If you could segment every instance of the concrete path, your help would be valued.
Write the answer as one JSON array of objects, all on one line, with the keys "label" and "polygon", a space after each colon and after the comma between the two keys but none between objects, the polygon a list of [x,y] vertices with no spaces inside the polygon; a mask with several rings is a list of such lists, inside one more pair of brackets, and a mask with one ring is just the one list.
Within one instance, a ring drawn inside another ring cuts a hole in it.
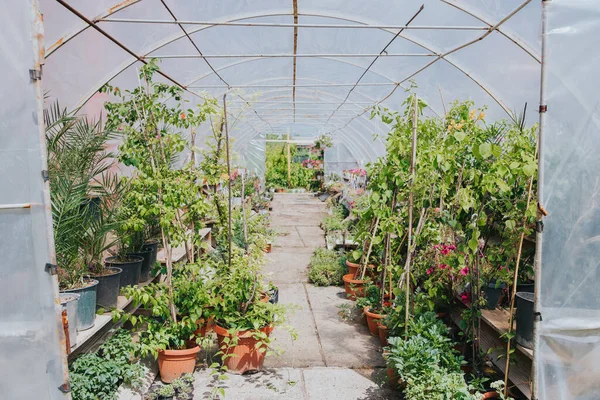
[{"label": "concrete path", "polygon": [[[279,302],[285,304],[292,304],[298,307],[290,318],[290,323],[298,332],[298,339],[293,341],[287,331],[278,328],[272,335],[277,339],[275,345],[284,350],[282,355],[268,357],[265,363],[265,371],[245,376],[228,375],[225,385],[226,399],[246,399],[250,400],[275,399],[312,399],[317,400],[337,399],[392,399],[399,398],[395,392],[387,388],[384,364],[378,339],[370,335],[367,328],[359,321],[342,321],[339,305],[346,304],[350,307],[354,304],[345,298],[343,287],[316,287],[308,283],[306,271],[311,255],[315,248],[324,246],[323,232],[318,226],[326,212],[326,205],[310,194],[275,194],[271,225],[278,233],[264,271],[267,278],[279,287]],[[206,371],[197,371],[194,399],[210,398],[211,379]]]}]

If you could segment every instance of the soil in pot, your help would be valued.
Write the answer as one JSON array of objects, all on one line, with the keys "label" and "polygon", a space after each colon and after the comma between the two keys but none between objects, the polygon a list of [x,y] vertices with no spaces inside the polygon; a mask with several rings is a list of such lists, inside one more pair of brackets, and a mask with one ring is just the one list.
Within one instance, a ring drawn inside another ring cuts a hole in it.
[{"label": "soil in pot", "polygon": [[378,325],[378,332],[380,343],[382,347],[386,347],[389,345],[388,340],[389,336],[389,332],[388,328],[384,325],[380,323]]},{"label": "soil in pot", "polygon": [[492,310],[497,307],[501,297],[503,288],[506,287],[504,283],[497,284],[496,282],[491,282],[486,285],[482,285],[481,291],[483,291],[483,295],[486,301],[485,309]]},{"label": "soil in pot", "polygon": [[151,264],[152,260],[152,255],[153,249],[150,247],[144,246],[141,251],[137,252],[128,253],[128,256],[142,257],[143,261],[141,267],[140,273],[139,282],[146,282],[149,278],[151,267],[154,264]]},{"label": "soil in pot", "polygon": [[346,294],[348,299],[352,300],[356,300],[357,297],[364,297],[364,280],[358,280],[354,279],[354,274],[345,274],[343,278],[345,289]]},{"label": "soil in pot", "polygon": [[61,293],[59,296],[59,300],[62,307],[66,310],[67,314],[67,318],[69,341],[69,345],[71,348],[75,346],[77,342],[77,329],[78,317],[77,313],[78,303],[80,295],[75,293]]},{"label": "soil in pot", "polygon": [[516,339],[517,343],[527,348],[532,349],[533,345],[534,305],[534,294],[529,292],[516,292]]},{"label": "soil in pot", "polygon": [[143,258],[135,256],[131,256],[126,259],[121,258],[117,257],[110,257],[105,260],[105,265],[108,267],[117,267],[123,270],[120,277],[120,288],[123,288],[127,286],[133,286],[138,284],[140,277]]},{"label": "soil in pot", "polygon": [[64,291],[61,293],[75,293],[80,295],[80,297],[77,306],[77,323],[76,327],[77,331],[83,331],[92,328],[94,325],[95,320],[96,302],[97,289],[98,281],[93,279],[88,279],[84,287]]},{"label": "soil in pot", "polygon": [[99,275],[95,275],[92,277],[98,281],[96,303],[100,307],[110,309],[116,308],[118,297],[120,290],[120,277],[122,272],[121,268],[114,267],[104,268],[103,274]]},{"label": "soil in pot", "polygon": [[[246,331],[241,331],[237,333],[237,345],[226,344],[224,339],[231,336],[225,328],[215,324],[213,329],[217,336],[218,346],[224,353],[223,365],[227,366],[227,372],[235,374],[242,374],[252,371],[258,371],[262,369],[266,355],[265,346],[259,346],[259,341],[254,338],[252,330]],[[267,326],[259,330],[269,336],[273,330],[273,325]]]},{"label": "soil in pot", "polygon": [[384,318],[385,316],[372,311],[370,306],[366,306],[363,310],[364,315],[366,316],[367,322],[368,327],[370,332],[373,336],[379,336],[379,324],[380,320]]},{"label": "soil in pot", "polygon": [[192,348],[180,350],[159,350],[158,355],[158,365],[162,382],[169,383],[187,373],[193,373],[195,367],[197,354],[200,352],[200,346],[196,346]]}]

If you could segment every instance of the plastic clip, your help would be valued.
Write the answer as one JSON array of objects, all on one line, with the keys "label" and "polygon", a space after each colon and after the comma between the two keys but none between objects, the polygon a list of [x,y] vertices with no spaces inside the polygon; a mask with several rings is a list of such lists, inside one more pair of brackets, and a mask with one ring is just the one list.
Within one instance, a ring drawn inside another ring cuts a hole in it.
[{"label": "plastic clip", "polygon": [[535,318],[539,318],[539,321],[543,321],[542,315],[541,312],[535,312],[534,315]]},{"label": "plastic clip", "polygon": [[52,264],[50,263],[46,263],[45,266],[44,270],[51,275],[57,275],[58,273],[57,265]]}]

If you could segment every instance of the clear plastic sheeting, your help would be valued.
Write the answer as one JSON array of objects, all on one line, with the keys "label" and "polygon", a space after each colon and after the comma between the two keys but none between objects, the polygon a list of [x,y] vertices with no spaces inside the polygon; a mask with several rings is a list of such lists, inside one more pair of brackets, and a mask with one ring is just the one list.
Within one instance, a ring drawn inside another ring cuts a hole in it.
[{"label": "clear plastic sheeting", "polygon": [[66,381],[66,360],[61,317],[57,299],[58,289],[56,278],[44,271],[45,264],[53,261],[50,250],[51,222],[46,210],[48,198],[44,193],[44,183],[41,172],[46,169],[41,110],[42,92],[38,81],[30,80],[30,72],[40,60],[41,15],[36,14],[36,0],[24,0],[8,4],[0,15],[0,46],[3,60],[0,64],[0,85],[3,94],[0,98],[0,312],[0,398],[5,399],[67,399],[58,387]]},{"label": "clear plastic sheeting", "polygon": [[547,121],[544,131],[542,151],[544,171],[542,202],[549,214],[544,221],[540,301],[542,321],[538,323],[539,339],[537,348],[539,399],[595,400],[599,398],[600,382],[600,177],[600,107],[598,96],[598,81],[600,37],[600,3],[590,0],[555,0],[547,2],[548,18],[546,84]]},{"label": "clear plastic sheeting", "polygon": [[[536,104],[540,71],[539,0],[423,0],[424,9],[406,26],[419,9],[421,2],[310,0],[293,2],[223,0],[219,2],[189,2],[170,0],[40,0],[48,28],[45,88],[65,106],[71,108],[85,103],[107,81],[124,88],[135,86],[137,80],[135,70],[140,64],[136,57],[159,57],[161,70],[187,90],[192,101],[200,102],[203,96],[221,97],[227,92],[230,120],[239,119],[231,135],[239,144],[241,158],[252,157],[240,164],[251,166],[260,159],[249,143],[258,143],[263,135],[310,126],[318,134],[329,133],[349,151],[340,162],[357,163],[372,161],[383,152],[383,146],[372,141],[373,133],[386,133],[388,127],[370,118],[370,108],[377,104],[398,110],[406,96],[405,90],[415,82],[417,94],[431,106],[427,113],[441,116],[453,100],[473,100],[478,105],[488,105],[488,120],[496,120],[521,111],[525,103]],[[536,113],[528,112],[528,122],[536,122]],[[99,31],[91,27],[77,13],[88,19]]]}]

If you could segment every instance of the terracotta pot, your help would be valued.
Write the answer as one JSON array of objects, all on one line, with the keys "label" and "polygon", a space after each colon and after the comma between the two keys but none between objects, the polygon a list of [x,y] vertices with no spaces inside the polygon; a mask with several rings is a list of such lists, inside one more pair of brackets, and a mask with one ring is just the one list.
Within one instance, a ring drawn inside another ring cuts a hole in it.
[{"label": "terracotta pot", "polygon": [[346,265],[348,268],[348,272],[350,275],[351,273],[353,277],[355,276],[358,270],[360,265],[356,263],[353,263],[347,260],[346,261]]},{"label": "terracotta pot", "polygon": [[187,342],[188,349],[197,345],[196,338],[200,337],[204,337],[208,334],[213,330],[214,322],[214,318],[215,317],[211,316],[206,319],[202,317],[198,322],[197,320],[198,327],[194,333],[194,337]]},{"label": "terracotta pot", "polygon": [[180,350],[159,350],[158,357],[158,365],[162,382],[169,383],[187,373],[193,373],[194,371],[197,355],[200,350],[200,346],[196,346],[192,348]]},{"label": "terracotta pot", "polygon": [[267,253],[271,253],[272,249],[272,244],[270,243],[268,243],[265,248],[265,252]]},{"label": "terracotta pot", "polygon": [[356,300],[357,297],[364,297],[364,280],[358,280],[354,279],[354,274],[347,274],[343,276],[343,279],[345,287],[345,291],[348,299],[352,300]]},{"label": "terracotta pot", "polygon": [[500,394],[494,391],[495,392],[488,392],[484,393],[482,399],[495,399],[500,398]]},{"label": "terracotta pot", "polygon": [[[232,346],[225,343],[224,339],[231,336],[226,329],[221,327],[216,323],[213,328],[217,336],[218,347],[224,352],[225,357],[222,364],[227,367],[227,372],[235,374],[243,374],[249,371],[257,371],[262,369],[267,351],[259,351],[260,347],[266,350],[266,346],[262,346],[258,346],[258,341],[253,336],[254,330],[241,331],[237,333],[237,345]],[[273,326],[269,325],[259,330],[269,336],[273,330]]]},{"label": "terracotta pot", "polygon": [[387,327],[381,323],[378,324],[379,329],[378,332],[381,346],[383,347],[387,347],[389,345],[388,341],[389,335],[389,331]]},{"label": "terracotta pot", "polygon": [[388,379],[391,385],[394,389],[398,386],[400,378],[396,371],[392,368],[388,366],[387,369],[387,373]]},{"label": "terracotta pot", "polygon": [[385,315],[378,314],[370,311],[370,307],[369,306],[365,306],[363,310],[363,312],[366,317],[368,326],[370,331],[373,336],[378,336],[379,334],[379,321],[385,317]]}]

